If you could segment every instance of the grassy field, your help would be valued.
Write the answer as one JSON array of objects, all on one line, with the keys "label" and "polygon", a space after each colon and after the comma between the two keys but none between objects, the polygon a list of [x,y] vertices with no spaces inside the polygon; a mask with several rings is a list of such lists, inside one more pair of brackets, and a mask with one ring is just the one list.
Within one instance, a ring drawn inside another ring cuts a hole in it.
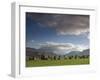
[{"label": "grassy field", "polygon": [[89,58],[84,58],[86,59],[69,59],[63,60],[65,59],[59,60],[32,60],[26,61],[26,67],[35,67],[48,66],[55,66],[68,65],[76,65],[89,64]]}]

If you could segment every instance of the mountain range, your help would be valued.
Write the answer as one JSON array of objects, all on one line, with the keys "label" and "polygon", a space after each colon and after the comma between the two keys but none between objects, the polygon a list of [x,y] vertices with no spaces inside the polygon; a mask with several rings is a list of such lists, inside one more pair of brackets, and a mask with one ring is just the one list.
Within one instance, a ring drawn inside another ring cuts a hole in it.
[{"label": "mountain range", "polygon": [[46,50],[32,48],[27,47],[26,50],[26,56],[35,56],[42,55],[55,56],[57,54],[53,54],[55,53],[48,51],[50,52],[44,51]]},{"label": "mountain range", "polygon": [[68,56],[73,56],[77,55],[80,56],[85,55],[89,55],[90,51],[89,49],[85,49],[87,50],[79,51],[72,51],[65,55]]},{"label": "mountain range", "polygon": [[[33,56],[44,55],[53,56],[58,55],[53,52],[51,51],[46,51],[42,49],[38,49],[32,48],[27,47],[26,50],[26,56]],[[86,49],[82,51],[72,51],[66,54],[65,56],[73,56],[77,55],[80,56],[85,55],[89,55],[90,51],[90,49]]]}]

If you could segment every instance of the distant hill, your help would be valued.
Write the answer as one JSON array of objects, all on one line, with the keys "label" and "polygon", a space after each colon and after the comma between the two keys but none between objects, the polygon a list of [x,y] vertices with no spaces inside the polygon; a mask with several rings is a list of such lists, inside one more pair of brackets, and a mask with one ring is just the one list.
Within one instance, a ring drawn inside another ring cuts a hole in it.
[{"label": "distant hill", "polygon": [[27,47],[26,50],[26,56],[34,56],[43,55],[54,56],[57,55],[52,52],[48,52],[44,50],[40,49],[31,48]]},{"label": "distant hill", "polygon": [[81,54],[80,53],[80,51],[72,51],[67,54],[65,55],[68,56],[73,56]]},{"label": "distant hill", "polygon": [[[56,56],[58,54],[56,54],[51,51],[46,50],[42,49],[38,49],[32,48],[27,47],[26,50],[26,56],[34,56],[43,55],[52,56]],[[87,50],[83,50],[82,52],[78,51],[73,51],[66,54],[65,56],[73,56],[77,55],[80,56],[85,55],[89,55],[90,52],[89,49],[85,49]],[[61,55],[60,54],[60,56],[61,56]],[[62,56],[63,56],[63,55],[62,54]]]},{"label": "distant hill", "polygon": [[80,55],[89,55],[90,54],[90,50],[89,49],[85,49],[87,50],[82,50],[84,51],[80,52]]},{"label": "distant hill", "polygon": [[27,47],[26,50],[26,56],[32,56],[39,55],[37,53],[37,49],[33,48],[31,48]]},{"label": "distant hill", "polygon": [[68,56],[76,56],[74,55],[80,56],[85,55],[89,55],[90,51],[91,50],[88,49],[84,50],[82,52],[78,51],[74,51],[70,52],[67,54],[65,55]]}]

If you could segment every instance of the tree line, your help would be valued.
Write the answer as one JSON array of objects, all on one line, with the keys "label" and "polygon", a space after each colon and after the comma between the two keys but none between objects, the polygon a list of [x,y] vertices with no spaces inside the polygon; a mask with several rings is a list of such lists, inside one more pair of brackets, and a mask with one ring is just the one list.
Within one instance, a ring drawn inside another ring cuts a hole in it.
[{"label": "tree line", "polygon": [[82,55],[78,56],[80,55],[68,56],[64,55],[63,57],[62,55],[56,56],[49,56],[43,55],[39,55],[37,56],[28,56],[27,55],[26,60],[59,60],[64,59],[65,60],[70,59],[68,60],[75,59],[84,59],[89,58],[89,55]]}]

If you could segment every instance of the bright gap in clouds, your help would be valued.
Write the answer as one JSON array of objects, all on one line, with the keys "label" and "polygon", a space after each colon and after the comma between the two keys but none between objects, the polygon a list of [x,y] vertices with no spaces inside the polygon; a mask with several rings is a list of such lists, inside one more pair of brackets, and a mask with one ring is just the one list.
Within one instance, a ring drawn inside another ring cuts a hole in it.
[{"label": "bright gap in clouds", "polygon": [[[58,54],[66,54],[72,51],[82,51],[89,48],[87,47],[89,46],[81,45],[75,45],[71,43],[64,43],[50,42],[46,42],[42,43],[37,43],[33,48],[46,51],[47,52],[52,52]],[[38,45],[38,49],[37,47]]]}]

